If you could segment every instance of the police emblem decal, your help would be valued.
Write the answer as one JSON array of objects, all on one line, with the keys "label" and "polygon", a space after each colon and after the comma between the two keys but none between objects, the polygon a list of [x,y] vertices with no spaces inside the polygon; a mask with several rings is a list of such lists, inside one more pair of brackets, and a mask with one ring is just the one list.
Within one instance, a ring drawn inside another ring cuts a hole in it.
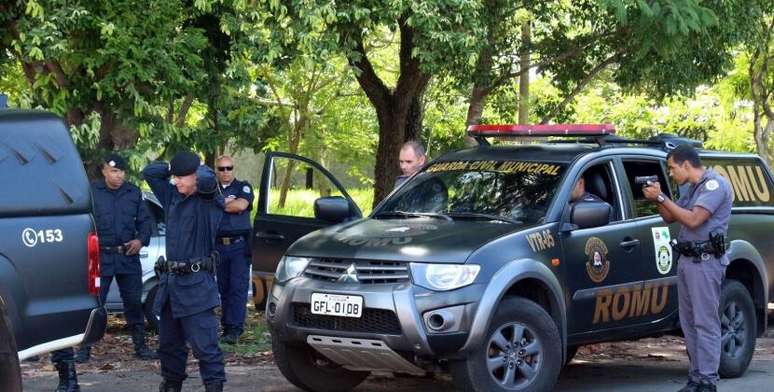
[{"label": "police emblem decal", "polygon": [[657,261],[656,265],[659,273],[663,275],[667,274],[671,271],[672,267],[672,257],[670,249],[666,246],[661,246],[658,251],[657,256]]},{"label": "police emblem decal", "polygon": [[243,188],[243,192],[249,194],[251,193],[251,190],[249,186],[245,185]]},{"label": "police emblem decal", "polygon": [[607,258],[608,250],[604,242],[600,239],[596,237],[590,237],[586,243],[585,248],[585,253],[588,257],[588,260],[586,264],[586,270],[591,280],[596,283],[600,283],[605,280],[609,272],[610,266],[610,262]]},{"label": "police emblem decal", "polygon": [[719,185],[718,181],[713,179],[708,181],[705,186],[707,190],[712,191],[718,189]]}]

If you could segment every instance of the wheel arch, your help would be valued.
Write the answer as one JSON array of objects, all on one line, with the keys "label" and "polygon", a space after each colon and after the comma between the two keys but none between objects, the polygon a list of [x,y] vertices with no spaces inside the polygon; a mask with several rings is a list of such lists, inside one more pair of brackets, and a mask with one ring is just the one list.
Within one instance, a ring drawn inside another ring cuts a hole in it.
[{"label": "wheel arch", "polygon": [[766,331],[767,326],[768,286],[768,280],[767,271],[762,257],[754,246],[748,242],[743,240],[735,240],[731,242],[728,254],[730,263],[726,270],[726,279],[733,279],[741,282],[750,293],[756,310],[757,328],[757,335],[760,336]]},{"label": "wheel arch", "polygon": [[499,303],[506,298],[519,296],[533,301],[545,309],[557,325],[562,341],[562,357],[566,355],[567,330],[566,307],[561,285],[553,272],[541,262],[531,259],[519,259],[507,263],[493,276],[480,301],[471,328],[471,332],[462,350],[467,351],[477,346],[483,340]]}]

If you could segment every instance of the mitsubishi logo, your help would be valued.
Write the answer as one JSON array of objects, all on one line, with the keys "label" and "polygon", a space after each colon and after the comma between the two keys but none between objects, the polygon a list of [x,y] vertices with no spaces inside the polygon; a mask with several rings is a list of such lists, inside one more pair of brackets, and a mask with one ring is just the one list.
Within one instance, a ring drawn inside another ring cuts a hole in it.
[{"label": "mitsubishi logo", "polygon": [[346,270],[338,279],[338,282],[355,282],[355,283],[359,282],[358,276],[357,275],[357,271],[354,263],[352,263]]}]

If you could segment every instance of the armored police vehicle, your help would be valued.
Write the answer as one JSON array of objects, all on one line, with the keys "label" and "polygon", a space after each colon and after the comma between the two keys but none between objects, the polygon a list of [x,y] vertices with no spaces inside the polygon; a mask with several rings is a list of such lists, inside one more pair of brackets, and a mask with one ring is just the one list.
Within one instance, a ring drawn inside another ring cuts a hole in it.
[{"label": "armored police vehicle", "polygon": [[[267,265],[280,258],[266,308],[276,364],[287,379],[308,391],[340,391],[354,388],[374,370],[420,375],[430,371],[450,371],[458,388],[465,391],[551,391],[562,367],[581,345],[679,332],[676,266],[677,257],[670,244],[680,227],[666,224],[657,213],[656,204],[644,199],[640,177],[654,175],[667,196],[676,200],[682,190],[667,175],[665,159],[669,149],[688,140],[663,135],[649,140],[628,140],[616,137],[611,126],[471,126],[469,134],[479,140],[480,146],[447,154],[433,161],[395,190],[365,219],[338,182],[312,161],[286,154],[269,154],[265,165],[254,231]],[[774,223],[774,204],[771,172],[757,155],[701,151],[703,164],[729,178],[736,195],[728,238],[729,265],[721,297],[722,351],[720,374],[724,377],[741,377],[752,358],[756,337],[766,330],[766,308],[773,288],[768,278],[774,273],[774,245],[769,236]],[[290,167],[308,167],[316,172],[288,179],[312,188],[329,188],[314,203],[314,216],[293,216],[279,204],[283,182],[277,181]],[[539,143],[490,146],[489,137],[553,136]],[[592,196],[572,202],[571,192],[581,177]],[[309,179],[328,178],[322,187]]]},{"label": "armored police vehicle", "polygon": [[93,343],[101,338],[105,330],[107,317],[104,308],[98,303],[99,281],[99,249],[93,217],[89,183],[82,163],[71,138],[61,119],[50,113],[0,109],[0,221],[0,342],[0,391],[21,391],[19,361],[32,356],[84,343]]}]

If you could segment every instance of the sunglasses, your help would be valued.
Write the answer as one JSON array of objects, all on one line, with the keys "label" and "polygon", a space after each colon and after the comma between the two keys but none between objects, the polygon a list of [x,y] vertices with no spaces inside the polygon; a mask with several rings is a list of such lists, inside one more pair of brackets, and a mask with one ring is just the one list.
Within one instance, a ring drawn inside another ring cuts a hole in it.
[{"label": "sunglasses", "polygon": [[217,170],[221,172],[226,171],[232,171],[234,167],[232,166],[221,166],[217,167]]}]

